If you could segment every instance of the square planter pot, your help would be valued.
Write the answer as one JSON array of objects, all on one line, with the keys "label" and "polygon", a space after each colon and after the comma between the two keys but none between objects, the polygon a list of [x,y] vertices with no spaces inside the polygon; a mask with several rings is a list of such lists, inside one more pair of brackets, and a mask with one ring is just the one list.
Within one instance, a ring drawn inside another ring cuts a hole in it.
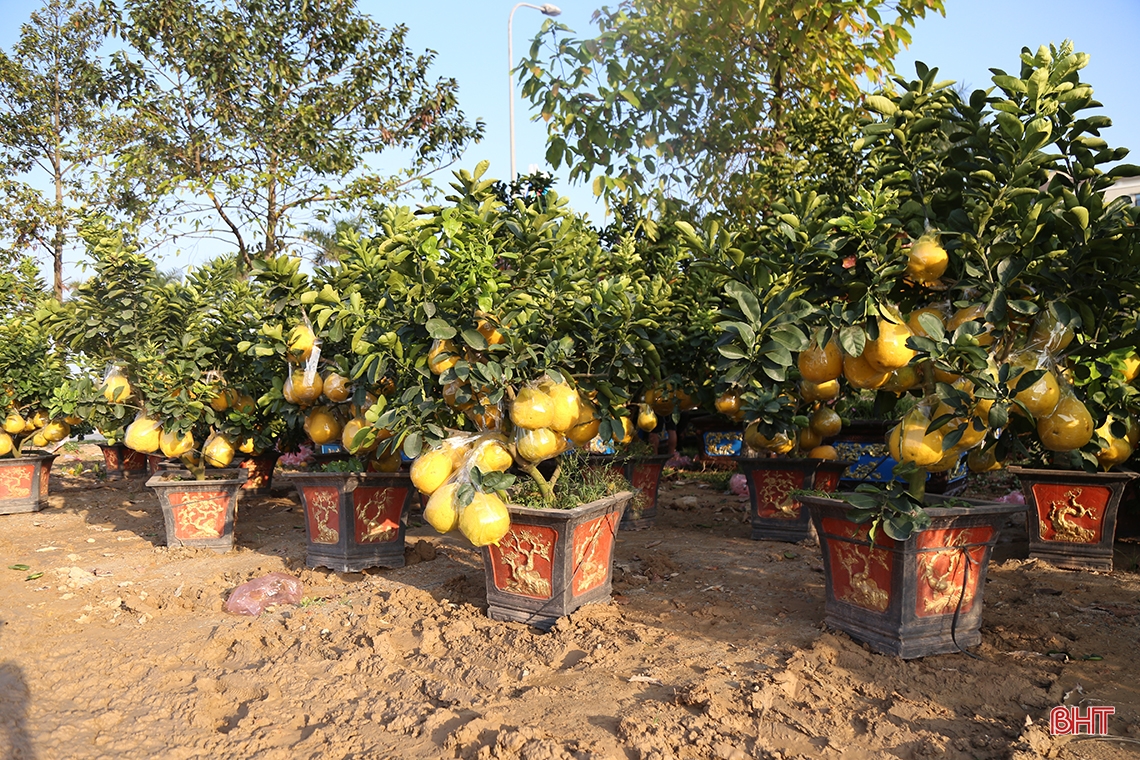
[{"label": "square planter pot", "polygon": [[840,500],[808,496],[801,499],[808,508],[820,540],[825,574],[825,623],[869,645],[875,651],[907,659],[957,651],[979,644],[985,581],[989,560],[1001,526],[1010,514],[1025,510],[1024,506],[971,501],[974,507],[937,507],[947,499],[937,495],[926,496],[932,525],[901,542],[891,539],[878,530],[873,545],[869,539],[870,522],[857,525],[848,518],[849,505]]},{"label": "square planter pot", "polygon": [[133,450],[121,444],[99,444],[104,460],[108,480],[137,477],[149,477],[147,455]]},{"label": "square planter pot", "polygon": [[569,510],[528,508],[508,505],[511,516],[511,529],[498,544],[482,548],[486,581],[489,616],[494,619],[521,622],[547,630],[560,618],[570,614],[585,604],[609,601],[612,588],[612,566],[616,536],[622,513],[634,493],[626,491]]},{"label": "square planter pot", "polygon": [[657,498],[661,474],[669,456],[656,456],[636,458],[626,458],[618,456],[595,455],[587,458],[591,467],[605,467],[622,477],[633,487],[634,496],[626,506],[619,528],[623,530],[643,530],[653,527],[657,516]]},{"label": "square planter pot", "polygon": [[57,455],[32,452],[21,457],[0,459],[0,515],[33,512],[38,512],[43,508],[49,489],[50,468]]},{"label": "square planter pot", "polygon": [[319,473],[285,473],[283,477],[297,488],[304,506],[306,530],[306,564],[310,567],[326,567],[338,572],[357,572],[370,567],[400,568],[405,565],[404,550],[408,511],[416,492],[407,473]]},{"label": "square planter pot", "polygon": [[815,459],[772,458],[747,458],[738,460],[738,467],[745,475],[749,488],[752,540],[772,540],[796,543],[809,538],[813,532],[809,512],[789,494],[796,490],[816,490],[830,493],[838,487],[841,474],[852,464],[848,461]]},{"label": "square planter pot", "polygon": [[1108,472],[1088,473],[1081,471],[1009,467],[1010,472],[1018,477],[1026,500],[1030,558],[1040,559],[1059,567],[1110,572],[1113,566],[1113,550],[1118,510],[1125,487],[1139,474],[1132,472]]},{"label": "square planter pot", "polygon": [[248,477],[246,483],[242,486],[243,490],[260,495],[271,494],[273,476],[276,464],[280,454],[276,451],[267,451],[253,456],[248,456],[240,462],[239,467],[248,471]]},{"label": "square planter pot", "polygon": [[223,554],[233,548],[234,540],[234,522],[241,485],[247,480],[245,470],[233,469],[206,471],[216,479],[194,480],[187,470],[163,469],[145,483],[158,495],[164,517],[167,547],[207,548]]}]

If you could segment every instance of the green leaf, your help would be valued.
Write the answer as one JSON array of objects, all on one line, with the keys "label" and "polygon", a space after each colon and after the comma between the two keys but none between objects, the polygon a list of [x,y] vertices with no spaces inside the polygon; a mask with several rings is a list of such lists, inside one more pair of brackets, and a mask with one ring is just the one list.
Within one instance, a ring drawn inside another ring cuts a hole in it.
[{"label": "green leaf", "polygon": [[889,98],[877,95],[869,95],[864,100],[864,105],[870,110],[881,115],[888,117],[894,116],[898,111],[898,106]]},{"label": "green leaf", "polygon": [[444,340],[453,339],[457,334],[457,330],[441,318],[432,318],[426,322],[425,327],[432,338],[436,340]]},{"label": "green leaf", "polygon": [[844,351],[850,356],[860,356],[864,350],[867,338],[865,331],[860,326],[847,326],[840,330],[839,337],[840,344]]}]

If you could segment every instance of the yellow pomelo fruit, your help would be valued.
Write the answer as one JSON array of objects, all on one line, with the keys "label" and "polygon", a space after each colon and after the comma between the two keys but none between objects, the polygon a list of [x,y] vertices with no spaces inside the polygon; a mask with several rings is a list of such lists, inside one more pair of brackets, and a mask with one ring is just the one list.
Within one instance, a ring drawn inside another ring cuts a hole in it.
[{"label": "yellow pomelo fruit", "polygon": [[0,435],[0,456],[6,456],[12,451],[14,446],[12,437],[6,432],[2,432]]},{"label": "yellow pomelo fruit", "polygon": [[1060,324],[1055,315],[1049,310],[1044,310],[1035,322],[1028,340],[1028,345],[1046,350],[1050,352],[1057,352],[1065,350],[1071,343],[1074,337],[1074,333],[1068,326]]},{"label": "yellow pomelo fruit", "polygon": [[913,364],[908,365],[893,371],[887,381],[882,385],[882,389],[900,395],[918,386],[921,380],[917,366]]},{"label": "yellow pomelo fruit", "polygon": [[462,509],[459,521],[460,532],[476,547],[497,544],[510,531],[510,514],[502,500],[494,493],[486,494],[476,491],[471,503]]},{"label": "yellow pomelo fruit", "polygon": [[[805,379],[800,381],[800,394],[802,399],[809,402],[816,401],[825,401],[834,399],[838,397],[840,390],[840,385],[837,379],[830,380],[820,383],[816,383]],[[739,402],[737,405],[739,409]]]},{"label": "yellow pomelo fruit", "polygon": [[210,405],[213,410],[220,413],[228,410],[238,399],[238,394],[236,390],[227,388],[218,391],[210,401]]},{"label": "yellow pomelo fruit", "polygon": [[341,423],[326,409],[322,407],[313,410],[306,417],[304,425],[305,431],[314,443],[320,445],[327,444],[338,439],[341,434]]},{"label": "yellow pomelo fruit", "polygon": [[481,334],[486,341],[488,345],[498,345],[506,342],[506,337],[497,326],[485,319],[479,319],[476,326],[477,331]]},{"label": "yellow pomelo fruit", "polygon": [[401,469],[403,462],[402,458],[398,450],[386,451],[377,456],[374,461],[375,469],[381,472],[397,472]]},{"label": "yellow pomelo fruit", "polygon": [[526,430],[519,435],[515,444],[518,455],[525,460],[533,463],[543,461],[557,455],[562,449],[559,435],[549,428],[541,428],[533,430]]},{"label": "yellow pomelo fruit", "polygon": [[1130,383],[1134,381],[1140,374],[1140,356],[1135,351],[1123,358],[1123,368],[1122,373],[1125,382]]},{"label": "yellow pomelo fruit", "polygon": [[946,472],[954,468],[958,463],[961,457],[962,451],[956,446],[944,452],[942,458],[935,463],[922,467],[925,471],[933,473]]},{"label": "yellow pomelo fruit", "polygon": [[628,416],[620,418],[623,431],[622,436],[617,442],[622,445],[626,445],[632,442],[635,429],[635,424],[632,418]]},{"label": "yellow pomelo fruit", "polygon": [[998,470],[1002,469],[1003,464],[997,461],[995,453],[996,449],[992,447],[988,450],[976,449],[970,452],[967,458],[967,465],[971,472],[979,473]]},{"label": "yellow pomelo fruit", "polygon": [[657,427],[658,421],[657,415],[649,405],[643,405],[639,411],[637,419],[637,426],[641,431],[649,432],[653,430]]},{"label": "yellow pomelo fruit", "polygon": [[460,484],[452,482],[444,484],[431,495],[424,509],[423,515],[426,522],[439,533],[444,534],[451,532],[458,527],[460,514],[456,501],[456,493]]},{"label": "yellow pomelo fruit", "polygon": [[159,450],[162,430],[159,421],[141,415],[133,421],[127,428],[124,440],[125,445],[133,450],[149,454]]},{"label": "yellow pomelo fruit", "polygon": [[442,340],[436,339],[427,353],[428,366],[431,372],[438,375],[442,374],[456,365],[459,359],[454,342],[450,339]]},{"label": "yellow pomelo fruit", "polygon": [[520,390],[511,406],[510,413],[510,419],[516,426],[529,430],[533,430],[551,427],[554,419],[554,406],[550,397],[539,389],[532,387],[525,387]]},{"label": "yellow pomelo fruit", "polygon": [[974,447],[984,440],[988,429],[985,418],[971,417],[964,420],[957,418],[951,421],[945,428],[947,434],[954,430],[959,429],[963,431],[955,447],[963,451]]},{"label": "yellow pomelo fruit", "polygon": [[[946,324],[947,331],[951,333],[966,322],[972,321],[983,322],[985,317],[985,306],[978,304],[958,309]],[[980,346],[989,346],[993,344],[994,338],[988,327],[984,332],[978,335],[977,339]]]},{"label": "yellow pomelo fruit", "polygon": [[422,493],[431,494],[444,484],[451,475],[454,468],[454,463],[450,452],[442,448],[435,448],[422,453],[412,464],[410,473],[413,484]]},{"label": "yellow pomelo fruit", "polygon": [[31,433],[37,430],[37,425],[33,422],[33,418],[31,416],[25,420],[23,432],[26,433]]},{"label": "yellow pomelo fruit", "polygon": [[477,406],[464,412],[472,421],[478,430],[483,431],[497,431],[501,429],[503,425],[502,413],[498,405],[487,404],[482,406]]},{"label": "yellow pomelo fruit", "polygon": [[26,422],[22,416],[17,411],[13,410],[8,412],[3,424],[4,432],[12,434],[19,434],[23,432]]},{"label": "yellow pomelo fruit", "polygon": [[552,410],[552,418],[550,427],[555,431],[565,433],[577,424],[582,411],[580,399],[577,390],[566,384],[554,384],[545,392],[550,399]]},{"label": "yellow pomelo fruit", "polygon": [[1052,451],[1063,452],[1081,448],[1091,440],[1094,430],[1094,422],[1086,406],[1073,395],[1063,395],[1051,413],[1039,418],[1037,426],[1038,434],[1043,446]]},{"label": "yellow pomelo fruit", "polygon": [[317,400],[323,391],[323,382],[320,374],[314,373],[311,382],[306,382],[304,370],[298,369],[293,372],[287,380],[284,392],[287,400],[299,405],[308,405]]},{"label": "yellow pomelo fruit", "polygon": [[901,450],[901,437],[903,426],[901,422],[892,427],[887,436],[887,446],[889,455],[897,461],[901,461],[902,457]]},{"label": "yellow pomelo fruit", "polygon": [[102,387],[103,396],[108,403],[124,403],[131,395],[132,389],[128,380],[121,375],[112,375],[106,379]]},{"label": "yellow pomelo fruit", "polygon": [[899,461],[909,461],[920,467],[931,465],[941,460],[944,455],[942,447],[945,427],[931,433],[926,432],[931,420],[919,407],[908,413],[900,423],[901,430],[898,445]]},{"label": "yellow pomelo fruit", "polygon": [[54,420],[44,426],[42,433],[46,440],[50,443],[54,443],[62,441],[70,435],[70,426],[62,420]]},{"label": "yellow pomelo fruit", "polygon": [[[1060,387],[1056,377],[1052,371],[1046,370],[1044,375],[1028,388],[1015,395],[1015,399],[1023,403],[1035,419],[1049,414],[1056,406],[1061,396]],[[1030,353],[1016,358],[1011,363],[1011,375],[1008,385],[1011,390],[1017,386],[1017,381],[1024,373],[1038,368],[1037,358]],[[1014,406],[1015,412],[1020,413],[1020,409]]]},{"label": "yellow pomelo fruit", "polygon": [[814,383],[821,383],[837,379],[843,372],[844,368],[843,357],[837,341],[832,340],[823,347],[818,346],[814,341],[805,351],[801,352],[797,360],[797,366],[803,378]]},{"label": "yellow pomelo fruit", "polygon": [[566,434],[570,441],[579,446],[585,446],[598,434],[600,427],[600,421],[596,419],[591,419],[583,423],[578,424],[571,428]]},{"label": "yellow pomelo fruit", "polygon": [[1126,437],[1131,445],[1135,448],[1140,445],[1140,423],[1134,418],[1129,418],[1128,423],[1128,431]]},{"label": "yellow pomelo fruit", "polygon": [[822,438],[819,433],[809,426],[800,431],[798,439],[799,448],[803,451],[809,451],[821,445],[822,443]]},{"label": "yellow pomelo fruit", "polygon": [[513,463],[513,459],[507,448],[501,443],[495,440],[480,444],[476,450],[474,464],[485,472],[504,472],[510,468]]},{"label": "yellow pomelo fruit", "polygon": [[931,283],[937,281],[944,273],[947,268],[949,260],[948,253],[939,243],[936,235],[930,235],[919,238],[911,247],[908,253],[907,272],[911,279],[921,283]]},{"label": "yellow pomelo fruit", "polygon": [[822,445],[811,449],[808,453],[808,457],[815,459],[838,460],[838,452],[833,446],[827,445]]},{"label": "yellow pomelo fruit", "polygon": [[50,442],[46,438],[41,431],[34,434],[31,439],[32,445],[37,448],[42,448],[47,446]]},{"label": "yellow pomelo fruit", "polygon": [[359,432],[369,427],[367,420],[361,417],[354,417],[345,424],[341,433],[341,442],[345,449],[354,455],[363,451],[372,451],[379,445],[379,439],[374,441],[371,447],[366,447],[362,445],[354,445],[354,440]]},{"label": "yellow pomelo fruit", "polygon": [[250,436],[243,440],[238,449],[241,453],[248,454],[256,454],[256,445],[254,437]]},{"label": "yellow pomelo fruit", "polygon": [[370,392],[366,392],[364,401],[362,405],[351,404],[349,408],[350,416],[355,417],[362,416],[377,403],[378,399],[376,395]]},{"label": "yellow pomelo fruit", "polygon": [[470,399],[461,403],[458,400],[458,395],[468,384],[458,379],[445,384],[442,389],[442,397],[444,401],[449,407],[462,411],[475,407],[475,401]]},{"label": "yellow pomelo fruit", "polygon": [[843,373],[848,382],[854,387],[860,389],[877,389],[881,387],[889,380],[891,375],[890,371],[881,371],[871,367],[863,357],[843,356]]},{"label": "yellow pomelo fruit", "polygon": [[233,405],[234,410],[243,414],[253,414],[256,410],[256,402],[252,397],[246,394],[239,394],[236,399]]},{"label": "yellow pomelo fruit", "polygon": [[778,433],[770,439],[760,432],[758,422],[752,422],[746,428],[744,434],[744,441],[751,449],[773,451],[777,453],[787,453],[794,448],[795,442],[783,433]]},{"label": "yellow pomelo fruit", "polygon": [[810,416],[810,428],[820,435],[823,438],[831,437],[839,433],[842,427],[842,421],[840,417],[831,407],[822,406]]},{"label": "yellow pomelo fruit", "polygon": [[1096,454],[1099,462],[1106,470],[1129,459],[1134,449],[1127,437],[1119,438],[1111,433],[1112,419],[1110,418],[1095,432],[1109,443]]},{"label": "yellow pomelo fruit", "polygon": [[63,421],[67,423],[73,427],[79,425],[83,422],[82,418],[75,414],[71,414],[64,417]]},{"label": "yellow pomelo fruit", "polygon": [[[725,392],[718,396],[714,403],[717,411],[722,414],[731,417],[740,411],[741,403],[740,395],[735,391],[730,390]],[[820,384],[812,384],[818,387]],[[811,381],[805,381],[806,384]]]},{"label": "yellow pomelo fruit", "polygon": [[35,412],[29,421],[36,429],[43,428],[51,420],[48,414],[45,410],[41,409]]},{"label": "yellow pomelo fruit", "polygon": [[235,453],[234,443],[225,435],[215,432],[209,436],[203,447],[202,453],[206,466],[222,469],[228,467],[232,463]]},{"label": "yellow pomelo fruit", "polygon": [[288,347],[288,351],[292,357],[305,361],[309,359],[313,351],[316,341],[316,336],[312,329],[307,325],[302,324],[296,326],[290,331],[287,343]]},{"label": "yellow pomelo fruit", "polygon": [[920,323],[919,317],[924,314],[929,314],[935,317],[941,323],[945,326],[945,317],[940,309],[933,307],[925,307],[916,310],[908,316],[907,324],[913,334],[919,337],[930,338],[930,336]]},{"label": "yellow pomelo fruit", "polygon": [[351,388],[346,378],[335,372],[328,372],[324,377],[322,383],[322,392],[329,401],[333,403],[342,403],[348,400],[351,394]]},{"label": "yellow pomelo fruit", "polygon": [[878,323],[879,334],[877,339],[867,341],[862,357],[870,367],[879,371],[891,371],[907,366],[915,357],[915,351],[906,346],[906,340],[912,336],[911,329],[904,324],[899,324],[880,319]]},{"label": "yellow pomelo fruit", "polygon": [[171,458],[178,458],[194,449],[195,443],[192,433],[189,431],[180,436],[173,431],[164,431],[160,438],[160,448],[164,456]]}]

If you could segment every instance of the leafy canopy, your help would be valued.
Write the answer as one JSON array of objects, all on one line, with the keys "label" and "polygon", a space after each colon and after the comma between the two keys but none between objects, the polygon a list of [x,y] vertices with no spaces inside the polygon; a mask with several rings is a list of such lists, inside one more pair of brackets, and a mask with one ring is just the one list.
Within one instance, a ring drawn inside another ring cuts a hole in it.
[{"label": "leafy canopy", "polygon": [[[568,28],[548,21],[518,70],[524,91],[549,126],[547,159],[556,167],[568,163],[572,180],[594,179],[594,193],[642,198],[655,189],[690,196],[714,209],[736,197],[762,167],[762,157],[786,150],[789,113],[840,100],[850,102],[859,97],[861,76],[875,82],[891,69],[891,59],[910,38],[908,29],[929,10],[943,11],[942,0],[682,0],[665,4],[644,0],[624,0],[615,9],[605,8],[595,14],[598,36],[584,39],[558,35]],[[547,61],[541,60],[542,38],[549,31],[555,48]]]}]

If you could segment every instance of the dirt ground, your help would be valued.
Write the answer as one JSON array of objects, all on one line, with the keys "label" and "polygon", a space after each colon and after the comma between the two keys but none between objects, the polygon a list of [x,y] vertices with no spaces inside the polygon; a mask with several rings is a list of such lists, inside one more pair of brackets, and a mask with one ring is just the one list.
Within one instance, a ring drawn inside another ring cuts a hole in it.
[{"label": "dirt ground", "polygon": [[[844,634],[823,629],[823,581],[818,546],[750,541],[744,501],[692,478],[663,483],[657,527],[618,535],[614,602],[585,608],[547,632],[487,619],[481,560],[475,551],[420,524],[409,531],[409,567],[344,575],[305,567],[303,518],[295,496],[283,487],[275,497],[243,497],[237,524],[237,549],[225,555],[166,547],[158,501],[141,481],[109,482],[62,472],[76,463],[59,461],[53,475],[49,509],[0,519],[0,757],[12,760],[141,759],[558,758],[1123,758],[1140,756],[1140,575],[1121,568],[1112,574],[1065,571],[1027,560],[1023,527],[1006,530],[987,583],[982,644],[974,652],[903,661],[871,653]],[[282,569],[305,583],[305,601],[249,618],[223,612],[228,592],[244,581]],[[1047,726],[1049,708],[1062,703],[1115,706],[1108,728],[1116,741],[1051,739]],[[1140,545],[1119,542],[1117,567],[1136,568]]]}]

